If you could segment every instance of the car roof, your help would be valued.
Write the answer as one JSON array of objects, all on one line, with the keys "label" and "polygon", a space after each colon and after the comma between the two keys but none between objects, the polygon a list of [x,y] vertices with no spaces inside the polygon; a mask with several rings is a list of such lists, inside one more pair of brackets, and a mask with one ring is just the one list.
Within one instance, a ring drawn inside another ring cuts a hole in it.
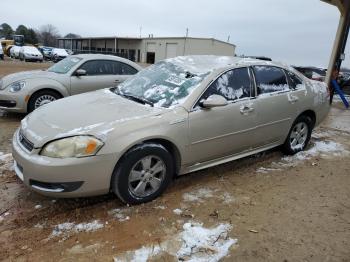
[{"label": "car roof", "polygon": [[203,74],[214,71],[219,69],[232,68],[233,66],[238,67],[242,66],[261,65],[265,65],[276,66],[285,68],[289,68],[289,66],[281,63],[271,61],[267,61],[251,58],[246,58],[230,56],[201,55],[194,55],[190,56],[181,56],[164,60],[162,61],[171,63],[183,69],[183,70],[198,74]]},{"label": "car roof", "polygon": [[75,55],[70,56],[72,57],[76,57],[88,60],[101,59],[101,60],[106,59],[108,59],[123,62],[132,65],[140,70],[141,70],[141,67],[135,63],[130,60],[117,56],[112,55],[100,54],[77,54]]}]

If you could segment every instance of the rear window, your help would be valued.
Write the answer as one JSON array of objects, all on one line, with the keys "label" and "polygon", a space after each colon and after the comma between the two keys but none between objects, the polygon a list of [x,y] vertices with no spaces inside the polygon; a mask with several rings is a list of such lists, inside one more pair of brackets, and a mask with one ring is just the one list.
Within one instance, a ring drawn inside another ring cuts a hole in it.
[{"label": "rear window", "polygon": [[253,66],[254,73],[258,90],[258,95],[261,94],[277,92],[282,91],[289,90],[288,82],[287,81],[286,76],[282,69],[277,67],[269,66]]}]

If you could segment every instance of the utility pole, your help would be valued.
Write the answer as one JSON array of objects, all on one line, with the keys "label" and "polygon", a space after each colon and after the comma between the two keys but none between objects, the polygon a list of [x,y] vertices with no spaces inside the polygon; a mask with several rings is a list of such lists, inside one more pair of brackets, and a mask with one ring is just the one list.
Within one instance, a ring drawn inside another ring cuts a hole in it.
[{"label": "utility pole", "polygon": [[141,39],[142,35],[142,26],[140,26],[139,31],[139,36]]},{"label": "utility pole", "polygon": [[229,44],[230,39],[230,35],[228,35],[227,41]]},{"label": "utility pole", "polygon": [[190,29],[186,28],[186,35],[184,41],[183,55],[185,55],[186,49],[186,43],[188,36],[189,30]]}]

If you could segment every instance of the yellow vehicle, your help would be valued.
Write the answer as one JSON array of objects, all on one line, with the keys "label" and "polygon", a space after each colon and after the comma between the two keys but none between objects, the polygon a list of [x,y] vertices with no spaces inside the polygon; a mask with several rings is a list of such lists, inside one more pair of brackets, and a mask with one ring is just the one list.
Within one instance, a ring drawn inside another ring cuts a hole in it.
[{"label": "yellow vehicle", "polygon": [[13,45],[22,46],[24,45],[24,36],[22,35],[13,35],[13,39],[11,40],[1,40],[1,45],[4,52],[7,56],[10,56],[10,50]]}]

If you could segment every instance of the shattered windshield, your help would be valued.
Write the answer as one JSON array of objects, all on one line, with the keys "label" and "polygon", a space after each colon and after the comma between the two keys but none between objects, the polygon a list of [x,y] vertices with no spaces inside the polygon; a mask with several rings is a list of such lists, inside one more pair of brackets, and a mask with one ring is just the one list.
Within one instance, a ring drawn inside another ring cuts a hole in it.
[{"label": "shattered windshield", "polygon": [[147,101],[157,107],[165,107],[167,108],[181,103],[203,80],[209,73],[194,74],[179,66],[167,61],[162,61],[143,70],[133,77],[120,84],[118,89],[117,89],[120,94],[139,98]]}]

